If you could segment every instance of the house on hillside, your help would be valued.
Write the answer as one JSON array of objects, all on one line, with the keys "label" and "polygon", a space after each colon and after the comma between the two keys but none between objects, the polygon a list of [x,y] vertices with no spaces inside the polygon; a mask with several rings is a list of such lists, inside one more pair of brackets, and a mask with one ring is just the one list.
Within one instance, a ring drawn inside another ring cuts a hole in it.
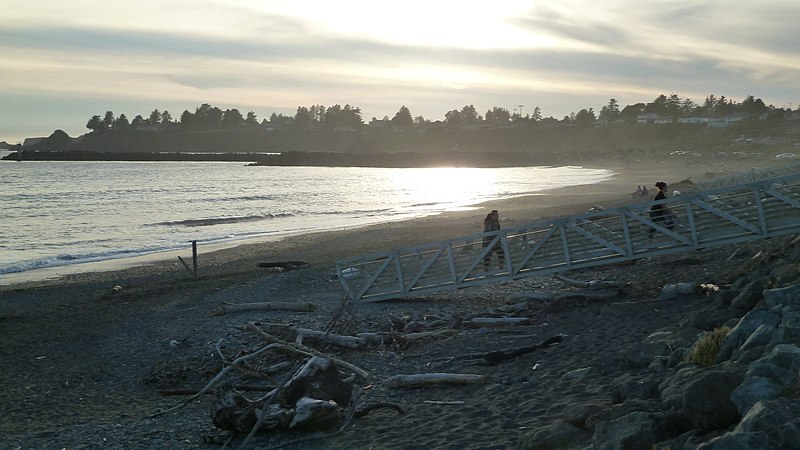
[{"label": "house on hillside", "polygon": [[642,124],[668,124],[673,123],[673,119],[669,117],[663,117],[656,113],[646,113],[637,115],[637,123]]}]

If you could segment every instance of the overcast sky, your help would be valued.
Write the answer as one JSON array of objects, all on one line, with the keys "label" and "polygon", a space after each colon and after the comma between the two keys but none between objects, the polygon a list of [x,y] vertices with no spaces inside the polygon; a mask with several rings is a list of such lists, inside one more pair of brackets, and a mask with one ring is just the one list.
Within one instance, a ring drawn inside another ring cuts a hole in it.
[{"label": "overcast sky", "polygon": [[800,47],[798,39],[799,0],[662,0],[559,0],[555,1],[455,0],[356,1],[352,0],[151,0],[101,2],[78,0],[0,0],[0,139],[16,144],[26,137],[47,136],[59,128],[74,137],[88,132],[85,126],[92,115],[148,116],[152,110],[169,111],[175,119],[206,102],[221,109],[236,108],[243,114],[253,110],[260,121],[274,112],[293,115],[298,106],[349,104],[361,108],[364,119],[392,117],[402,105],[430,120],[442,120],[446,112],[470,104],[482,115],[495,105],[529,114],[538,105],[543,115],[559,118],[586,107],[598,110],[614,97],[622,107],[673,93],[701,104],[709,93],[740,101],[750,94],[772,106],[797,108],[800,103]]}]

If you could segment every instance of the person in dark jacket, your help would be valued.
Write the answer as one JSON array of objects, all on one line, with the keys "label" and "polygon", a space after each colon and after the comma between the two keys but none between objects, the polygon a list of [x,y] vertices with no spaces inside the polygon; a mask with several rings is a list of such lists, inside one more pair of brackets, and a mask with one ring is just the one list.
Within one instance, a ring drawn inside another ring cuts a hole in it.
[{"label": "person in dark jacket", "polygon": [[[664,225],[670,230],[672,230],[674,226],[674,222],[671,218],[672,213],[665,204],[656,204],[651,207],[650,213],[650,217],[652,221],[657,223],[664,222]],[[658,188],[658,192],[653,199],[653,201],[665,200],[667,197],[666,193],[667,185],[664,181],[659,181],[654,185]],[[652,237],[655,229],[651,227],[647,236]]]},{"label": "person in dark jacket", "polygon": [[[484,233],[494,232],[500,230],[499,213],[497,210],[492,210],[485,218],[483,224],[483,229]],[[498,268],[502,269],[505,255],[502,247],[499,242],[486,255],[484,258],[484,266],[485,270],[488,270],[491,262],[492,252],[496,253],[498,256]],[[483,236],[483,248],[489,247],[496,236],[496,234]]]}]

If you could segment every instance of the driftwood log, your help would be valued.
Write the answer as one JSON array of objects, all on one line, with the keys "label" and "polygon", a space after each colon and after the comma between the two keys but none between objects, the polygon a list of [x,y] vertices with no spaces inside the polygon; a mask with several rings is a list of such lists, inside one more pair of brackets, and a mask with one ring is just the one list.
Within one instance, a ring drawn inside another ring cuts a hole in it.
[{"label": "driftwood log", "polygon": [[446,337],[450,337],[455,335],[459,332],[454,329],[442,329],[442,330],[422,332],[406,333],[408,334],[401,335],[401,338],[407,342],[413,342],[422,340],[427,339],[432,339]]},{"label": "driftwood log", "polygon": [[471,319],[465,324],[475,327],[483,327],[487,328],[520,325],[526,325],[530,324],[530,318],[524,317],[510,317],[502,318],[480,317]]},{"label": "driftwood log", "polygon": [[257,323],[264,331],[274,333],[287,333],[293,335],[297,344],[302,344],[303,340],[307,338],[314,341],[322,342],[344,348],[355,349],[366,346],[367,340],[359,337],[338,335],[321,331],[294,327],[288,325],[269,323]]},{"label": "driftwood log", "polygon": [[278,261],[276,262],[260,262],[256,264],[257,267],[268,268],[276,269],[282,271],[295,270],[309,267],[308,263],[304,261]]},{"label": "driftwood log", "polygon": [[239,304],[224,302],[212,315],[223,315],[229,313],[233,313],[249,311],[281,311],[304,312],[315,311],[316,307],[313,303],[277,302],[240,303]]},{"label": "driftwood log", "polygon": [[620,289],[624,287],[624,284],[614,280],[592,280],[587,282],[578,280],[571,279],[559,274],[554,274],[553,277],[563,282],[569,286],[585,289],[595,290],[604,289]]},{"label": "driftwood log", "polygon": [[245,328],[252,329],[264,339],[271,343],[278,348],[295,353],[307,356],[323,356],[331,359],[339,367],[349,370],[357,376],[365,380],[369,380],[369,374],[362,369],[348,362],[323,353],[309,347],[297,343],[292,344],[282,340],[266,332],[260,328],[260,324],[256,322],[249,322]]},{"label": "driftwood log", "polygon": [[515,358],[521,355],[533,352],[533,351],[545,348],[563,341],[563,336],[558,335],[547,339],[540,343],[535,345],[502,350],[489,352],[484,355],[483,358],[489,365],[495,365],[501,362]]},{"label": "driftwood log", "polygon": [[484,375],[468,374],[440,373],[422,373],[424,374],[396,375],[389,377],[387,384],[389,388],[425,387],[445,385],[458,385],[475,384],[484,382],[486,378]]}]

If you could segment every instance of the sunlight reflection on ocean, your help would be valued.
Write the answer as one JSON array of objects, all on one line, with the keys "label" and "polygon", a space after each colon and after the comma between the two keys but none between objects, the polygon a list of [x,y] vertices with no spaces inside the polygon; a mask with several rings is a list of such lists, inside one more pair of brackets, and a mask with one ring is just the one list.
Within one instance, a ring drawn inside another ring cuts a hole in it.
[{"label": "sunlight reflection on ocean", "polygon": [[565,186],[597,183],[612,177],[612,171],[571,167],[550,168],[542,167],[485,169],[469,168],[439,168],[417,169],[247,166],[241,163],[208,162],[23,162],[0,161],[0,274],[19,272],[39,268],[130,257],[184,248],[188,242],[213,243],[254,238],[266,238],[411,218],[465,208],[489,200],[512,197]]}]

